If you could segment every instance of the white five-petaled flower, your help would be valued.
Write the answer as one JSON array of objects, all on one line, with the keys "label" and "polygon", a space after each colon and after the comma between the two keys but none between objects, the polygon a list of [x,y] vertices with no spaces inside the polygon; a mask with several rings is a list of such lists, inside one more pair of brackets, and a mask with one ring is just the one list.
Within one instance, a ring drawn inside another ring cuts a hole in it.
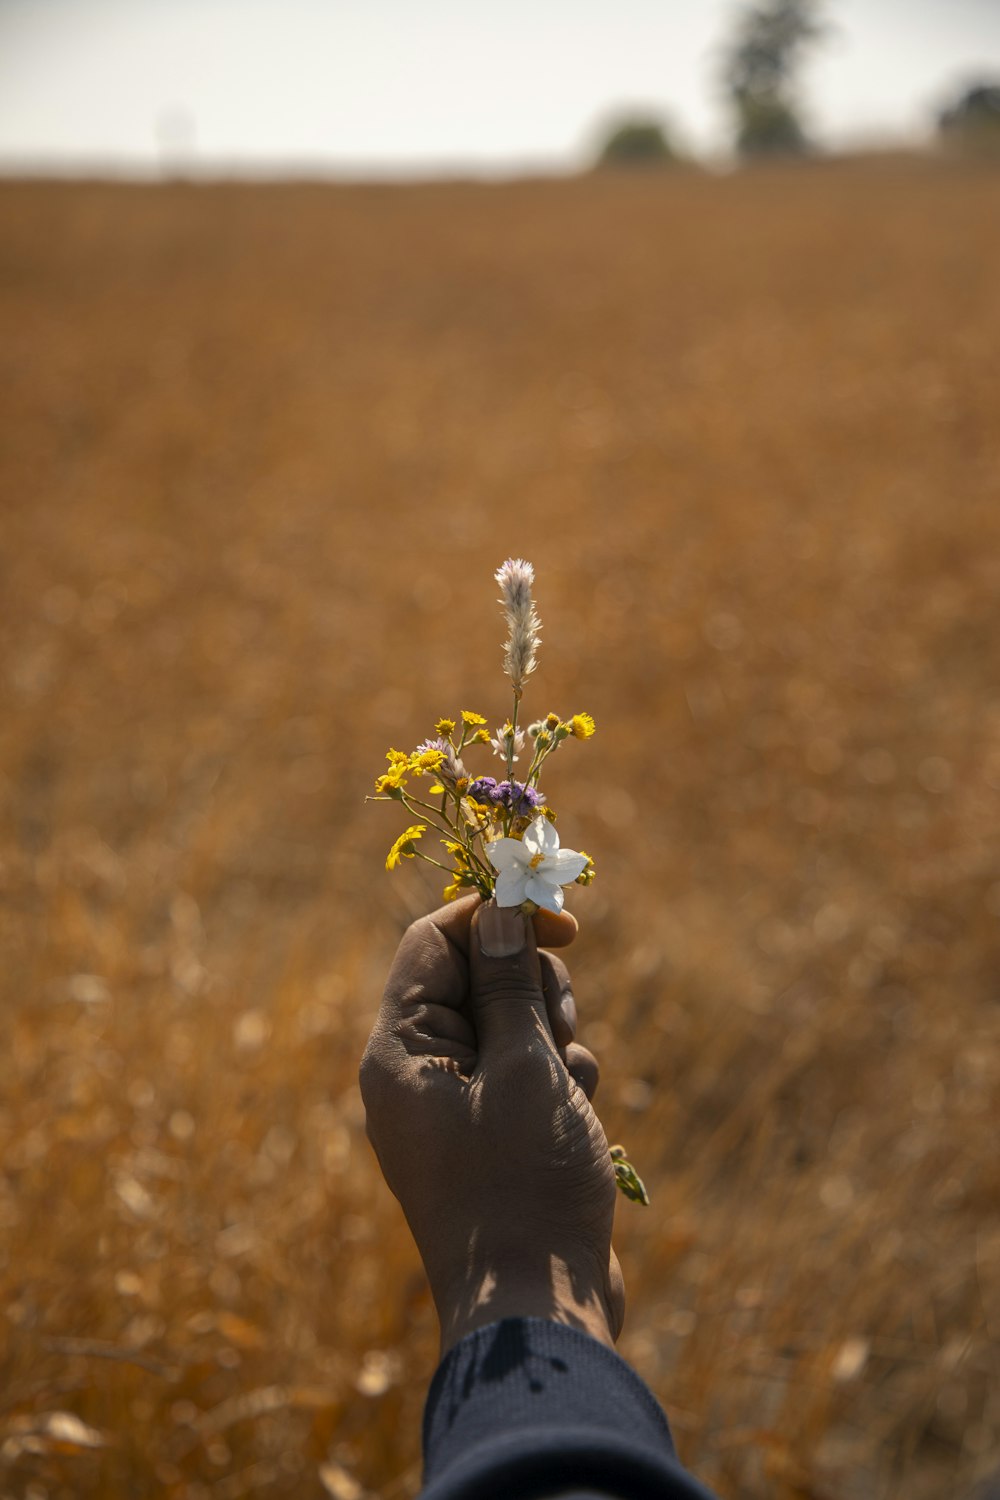
[{"label": "white five-petaled flower", "polygon": [[561,887],[574,882],[587,866],[588,856],[569,850],[560,850],[558,834],[549,820],[540,814],[529,826],[520,840],[507,837],[486,844],[486,853],[498,873],[495,885],[495,897],[498,907],[514,907],[529,899],[541,907],[557,913],[563,909],[564,897]]}]

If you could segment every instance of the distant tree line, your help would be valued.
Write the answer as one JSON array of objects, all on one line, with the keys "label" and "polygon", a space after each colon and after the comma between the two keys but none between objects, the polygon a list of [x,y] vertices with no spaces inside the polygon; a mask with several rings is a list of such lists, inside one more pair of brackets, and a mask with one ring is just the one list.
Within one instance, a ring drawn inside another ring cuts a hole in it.
[{"label": "distant tree line", "polygon": [[[736,15],[732,33],[721,53],[720,83],[730,113],[735,151],[744,160],[802,155],[815,148],[805,121],[801,90],[801,68],[808,55],[830,30],[822,16],[823,0],[753,0]],[[611,167],[661,167],[686,159],[671,127],[665,120],[646,112],[618,119],[607,131],[599,153],[599,164]],[[954,103],[940,113],[936,124],[942,141],[964,151],[1000,154],[1000,83],[980,80],[964,89]]]},{"label": "distant tree line", "polygon": [[[798,72],[804,55],[825,29],[818,16],[819,0],[766,0],[747,6],[738,16],[733,34],[723,54],[721,82],[733,118],[736,149],[745,158],[801,153],[810,147],[797,95]],[[667,123],[647,115],[620,120],[611,127],[600,152],[600,163],[610,166],[645,166],[670,164],[684,158]]]}]

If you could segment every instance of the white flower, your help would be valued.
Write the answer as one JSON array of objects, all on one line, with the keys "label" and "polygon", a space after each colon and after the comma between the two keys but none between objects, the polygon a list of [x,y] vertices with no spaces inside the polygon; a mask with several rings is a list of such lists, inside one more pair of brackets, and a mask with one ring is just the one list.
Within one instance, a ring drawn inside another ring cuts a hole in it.
[{"label": "white flower", "polygon": [[[496,755],[506,760],[508,756],[509,732],[509,725],[497,729],[495,738],[490,737],[490,743]],[[525,732],[521,729],[517,729],[513,736],[513,753],[510,758],[513,762],[517,761],[525,743]]]},{"label": "white flower", "polygon": [[528,898],[541,907],[557,913],[563,909],[564,897],[561,887],[574,882],[588,864],[587,856],[573,851],[560,849],[558,834],[549,820],[540,814],[528,827],[521,840],[505,837],[486,844],[486,853],[498,874],[495,884],[495,897],[498,907],[516,907]]}]

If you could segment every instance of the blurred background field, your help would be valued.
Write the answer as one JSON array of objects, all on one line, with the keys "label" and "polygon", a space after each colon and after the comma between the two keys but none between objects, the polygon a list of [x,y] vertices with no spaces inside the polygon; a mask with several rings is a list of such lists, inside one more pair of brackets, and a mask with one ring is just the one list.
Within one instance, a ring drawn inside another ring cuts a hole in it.
[{"label": "blurred background field", "polygon": [[435,1323],[414,1251],[365,1141],[355,1070],[393,948],[407,921],[439,900],[420,867],[383,872],[397,810],[363,804],[388,745],[413,746],[441,714],[507,712],[492,569],[510,553],[535,563],[544,645],[529,707],[593,713],[598,735],[554,764],[549,780],[564,839],[596,857],[598,883],[570,898],[583,926],[573,956],[583,1035],[604,1065],[598,1104],[611,1138],[626,1141],[654,1197],[648,1212],[621,1203],[617,1236],[631,1307],[621,1348],[668,1406],[682,1457],[724,1497],[963,1497],[1000,1465],[1000,1186],[996,1169],[1000,947],[1000,446],[1000,177],[976,162],[891,157],[790,163],[719,177],[688,171],[482,186],[0,185],[0,387],[3,405],[0,660],[0,976],[6,1032],[0,1098],[0,1456],[4,1492],[27,1497],[411,1497],[419,1486],[419,1416],[435,1357]]}]

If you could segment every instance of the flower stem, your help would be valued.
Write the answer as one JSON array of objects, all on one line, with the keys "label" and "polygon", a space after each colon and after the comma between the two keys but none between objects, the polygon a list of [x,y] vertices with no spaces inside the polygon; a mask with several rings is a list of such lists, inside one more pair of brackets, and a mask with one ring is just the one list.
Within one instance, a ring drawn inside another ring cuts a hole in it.
[{"label": "flower stem", "polygon": [[455,872],[448,866],[438,861],[427,855],[418,849],[414,848],[414,856],[434,866],[449,875],[454,875]]},{"label": "flower stem", "polygon": [[[419,799],[412,799],[404,794],[402,803],[416,818],[422,815],[416,810],[420,808],[432,814],[435,819],[438,811],[433,807]],[[442,827],[440,823],[432,820],[430,825],[437,832],[452,840],[456,830],[447,826]]]}]

